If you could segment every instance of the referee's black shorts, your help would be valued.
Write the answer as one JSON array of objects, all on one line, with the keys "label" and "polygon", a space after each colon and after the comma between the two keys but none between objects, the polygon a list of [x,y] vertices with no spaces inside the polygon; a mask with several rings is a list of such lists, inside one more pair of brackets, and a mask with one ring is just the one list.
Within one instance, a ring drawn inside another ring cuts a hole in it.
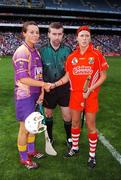
[{"label": "referee's black shorts", "polygon": [[70,87],[69,83],[65,83],[67,84],[57,87],[49,92],[45,92],[44,97],[44,99],[43,106],[50,109],[54,109],[57,105],[65,107],[68,107],[69,106],[70,92]]}]

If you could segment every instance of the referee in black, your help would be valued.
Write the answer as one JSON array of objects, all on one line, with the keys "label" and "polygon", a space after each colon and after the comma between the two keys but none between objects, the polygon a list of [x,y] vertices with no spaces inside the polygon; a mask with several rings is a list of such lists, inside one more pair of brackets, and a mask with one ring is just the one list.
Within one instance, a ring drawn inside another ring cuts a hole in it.
[{"label": "referee in black", "polygon": [[[54,22],[49,25],[48,32],[48,42],[40,48],[40,53],[42,58],[43,68],[43,78],[45,82],[49,82],[52,83],[58,80],[65,75],[64,65],[67,57],[72,51],[70,47],[64,44],[63,45],[62,39],[63,41],[64,30],[63,25],[59,22]],[[70,86],[68,82],[67,84],[57,87],[49,92],[45,92],[43,105],[45,108],[46,122],[48,134],[52,144],[53,142],[53,131],[52,133],[53,127],[53,109],[59,104],[60,108],[64,122],[64,126],[66,134],[66,142],[68,147],[70,148],[72,144],[71,133],[71,117],[70,110],[68,106],[69,105],[70,91]]]}]

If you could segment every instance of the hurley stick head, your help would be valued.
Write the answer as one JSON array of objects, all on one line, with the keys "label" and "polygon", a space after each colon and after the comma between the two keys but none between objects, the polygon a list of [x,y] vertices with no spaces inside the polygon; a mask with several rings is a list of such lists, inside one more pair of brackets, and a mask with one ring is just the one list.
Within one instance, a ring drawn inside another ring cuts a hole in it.
[{"label": "hurley stick head", "polygon": [[48,155],[55,156],[57,155],[57,153],[53,147],[48,136],[47,129],[45,132],[45,151]]},{"label": "hurley stick head", "polygon": [[91,75],[89,75],[86,79],[86,81],[85,81],[83,89],[84,93],[86,93],[88,89],[91,77]]}]

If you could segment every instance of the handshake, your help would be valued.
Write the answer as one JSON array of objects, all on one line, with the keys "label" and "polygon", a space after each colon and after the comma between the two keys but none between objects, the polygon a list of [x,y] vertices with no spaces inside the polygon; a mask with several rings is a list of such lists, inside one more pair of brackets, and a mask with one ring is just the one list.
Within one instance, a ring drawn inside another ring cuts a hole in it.
[{"label": "handshake", "polygon": [[64,84],[63,80],[61,79],[53,83],[48,83],[44,82],[44,84],[43,88],[44,88],[46,92],[50,92],[50,90],[55,88]]},{"label": "handshake", "polygon": [[50,92],[50,90],[55,88],[56,86],[56,84],[54,83],[48,83],[44,82],[44,84],[43,88],[44,88],[46,92]]}]

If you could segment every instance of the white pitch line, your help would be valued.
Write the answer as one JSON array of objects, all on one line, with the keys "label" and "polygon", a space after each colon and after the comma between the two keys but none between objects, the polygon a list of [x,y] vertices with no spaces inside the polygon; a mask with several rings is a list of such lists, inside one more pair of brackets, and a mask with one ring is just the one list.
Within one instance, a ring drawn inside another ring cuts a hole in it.
[{"label": "white pitch line", "polygon": [[110,144],[108,140],[106,140],[106,139],[98,130],[99,135],[99,139],[103,145],[107,148],[114,158],[121,164],[121,156],[119,152]]}]

